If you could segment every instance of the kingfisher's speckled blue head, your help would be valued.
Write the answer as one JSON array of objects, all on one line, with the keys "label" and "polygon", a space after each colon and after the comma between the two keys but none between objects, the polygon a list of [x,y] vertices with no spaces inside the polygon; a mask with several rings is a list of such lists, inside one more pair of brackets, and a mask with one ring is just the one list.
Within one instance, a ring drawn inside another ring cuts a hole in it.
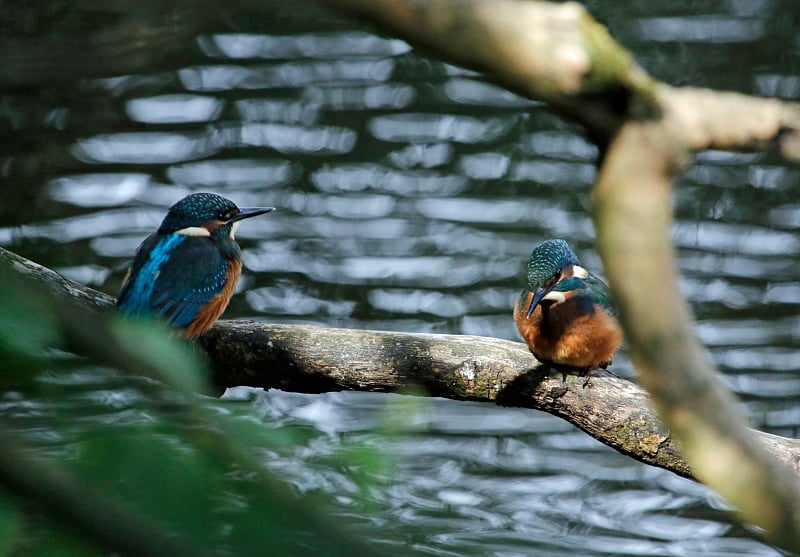
[{"label": "kingfisher's speckled blue head", "polygon": [[185,197],[172,206],[158,229],[159,234],[177,233],[189,236],[212,236],[233,239],[238,224],[241,220],[273,211],[274,207],[261,207],[239,208],[231,201],[218,195],[210,193],[195,193]]},{"label": "kingfisher's speckled blue head", "polygon": [[588,278],[589,274],[580,264],[577,257],[566,242],[560,239],[550,239],[544,241],[535,247],[530,256],[527,267],[527,274],[528,286],[534,294],[527,312],[528,319],[538,304],[550,294],[559,282],[568,277]]}]

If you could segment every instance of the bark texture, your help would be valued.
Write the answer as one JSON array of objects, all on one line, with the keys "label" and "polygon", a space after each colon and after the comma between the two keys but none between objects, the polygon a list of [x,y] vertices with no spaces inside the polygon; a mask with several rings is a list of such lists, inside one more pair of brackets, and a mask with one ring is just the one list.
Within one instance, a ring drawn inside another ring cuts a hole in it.
[{"label": "bark texture", "polygon": [[[692,479],[693,473],[675,441],[661,421],[647,393],[638,385],[605,371],[594,371],[587,384],[582,376],[564,374],[542,367],[522,343],[486,337],[341,329],[302,325],[278,325],[246,320],[221,320],[209,331],[197,339],[210,360],[216,387],[248,386],[314,393],[343,390],[392,391],[421,386],[432,395],[458,400],[472,400],[545,411],[570,422],[603,443],[638,460]],[[114,298],[72,281],[47,268],[0,248],[0,267],[9,268],[29,281],[42,286],[56,299],[74,301],[87,310],[104,313],[112,310]],[[753,435],[774,458],[800,476],[800,441],[755,431]],[[107,359],[101,346],[100,354]]]}]

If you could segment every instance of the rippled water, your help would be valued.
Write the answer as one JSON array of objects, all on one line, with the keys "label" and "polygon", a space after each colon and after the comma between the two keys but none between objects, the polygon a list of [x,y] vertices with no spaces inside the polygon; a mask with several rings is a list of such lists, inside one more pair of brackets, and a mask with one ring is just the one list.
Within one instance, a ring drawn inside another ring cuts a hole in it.
[{"label": "rippled water", "polygon": [[[168,71],[80,81],[68,90],[46,89],[43,95],[2,94],[5,137],[0,154],[3,196],[0,244],[114,295],[134,249],[158,224],[168,206],[191,191],[215,191],[242,205],[275,205],[278,212],[243,224],[237,236],[244,249],[245,274],[227,316],[344,327],[473,334],[518,339],[509,313],[525,260],[535,242],[548,237],[567,238],[587,267],[601,271],[588,210],[597,149],[542,106],[495,87],[476,74],[418,55],[409,45],[343,19],[318,30],[299,11],[266,21],[247,32],[227,30],[197,36],[195,63]],[[775,551],[729,519],[719,501],[702,486],[626,459],[555,418],[534,412],[434,399],[426,400],[402,434],[383,435],[379,425],[402,396],[359,393],[304,395],[231,388],[219,404],[268,427],[304,424],[313,432],[306,443],[265,459],[303,491],[321,490],[335,496],[335,512],[374,526],[375,538],[436,555],[777,555]],[[680,180],[675,196],[676,238],[685,291],[696,312],[700,335],[757,426],[782,435],[798,436],[800,380],[800,173],[771,155],[705,152]],[[792,99],[799,97],[797,11],[781,0],[626,3],[598,0],[587,4],[654,75],[674,83],[720,87]],[[358,491],[344,471],[319,463],[344,442],[379,446],[394,458],[393,478],[373,488],[378,512],[364,514],[354,502]],[[130,392],[99,389],[93,396],[96,419],[135,421]],[[32,438],[58,437],[36,421],[38,401],[5,401]],[[614,371],[634,376],[623,353]]]}]

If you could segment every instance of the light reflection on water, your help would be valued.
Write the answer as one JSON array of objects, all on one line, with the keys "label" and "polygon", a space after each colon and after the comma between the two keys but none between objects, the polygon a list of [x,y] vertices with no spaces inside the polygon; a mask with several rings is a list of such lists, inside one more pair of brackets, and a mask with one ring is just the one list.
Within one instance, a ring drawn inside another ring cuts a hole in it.
[{"label": "light reflection on water", "polygon": [[[570,126],[546,114],[542,106],[491,85],[473,72],[413,56],[407,43],[360,30],[292,34],[269,28],[265,33],[208,34],[196,40],[205,59],[169,74],[122,76],[84,83],[86,93],[118,99],[115,116],[81,128],[71,116],[87,109],[69,105],[48,107],[64,133],[69,164],[40,175],[42,213],[17,226],[0,227],[0,244],[18,250],[77,279],[116,294],[126,264],[140,241],[157,227],[167,207],[189,192],[213,190],[244,206],[275,205],[276,213],[243,224],[237,235],[244,248],[245,275],[228,314],[269,320],[404,331],[463,333],[518,339],[509,311],[521,284],[523,264],[535,242],[549,236],[568,239],[586,266],[600,271],[588,207],[597,149]],[[333,511],[373,525],[376,538],[391,544],[403,539],[423,555],[528,555],[539,550],[551,555],[778,555],[718,512],[722,505],[702,487],[618,455],[557,419],[530,411],[439,400],[427,400],[398,434],[383,434],[385,415],[402,396],[359,393],[308,395],[235,389],[221,402],[244,418],[277,427],[302,424],[315,432],[308,442],[285,452],[269,449],[264,461],[304,491],[323,490],[341,504]],[[685,291],[697,314],[699,334],[757,425],[783,435],[797,435],[800,421],[797,405],[800,338],[800,215],[798,170],[762,155],[705,152],[681,179],[675,201],[678,220],[674,232]],[[631,7],[648,13],[619,14],[611,2],[593,5],[620,37],[641,49],[642,62],[659,77],[680,69],[671,62],[710,65],[696,81],[727,84],[736,76],[739,90],[798,98],[796,68],[780,66],[788,57],[776,55],[749,70],[736,60],[737,44],[755,52],[787,49],[764,41],[786,27],[769,18],[771,2],[763,1],[761,11],[747,12],[746,2],[726,2],[728,13],[693,13],[689,19],[657,3]],[[374,488],[381,512],[362,514],[356,503],[358,488],[344,470],[320,464],[346,439],[377,447],[397,460],[392,479]],[[87,371],[99,387],[85,395],[86,415],[73,433],[97,420],[129,425],[147,419],[135,410],[136,393],[110,387]],[[57,450],[66,440],[42,425],[49,411],[46,404],[5,396],[0,408],[27,425],[28,436]],[[623,353],[614,365],[620,376],[634,375]],[[68,248],[69,260],[52,253]]]},{"label": "light reflection on water", "polygon": [[[540,543],[550,555],[578,547],[597,554],[640,555],[688,555],[701,549],[703,553],[776,555],[780,554],[752,540],[722,537],[733,531],[730,524],[696,514],[710,496],[704,488],[659,470],[643,468],[593,442],[586,445],[583,434],[577,446],[554,447],[545,441],[572,435],[571,428],[555,418],[518,409],[493,409],[492,419],[487,421],[483,405],[435,399],[426,400],[410,423],[400,424],[402,434],[381,433],[381,413],[394,404],[403,404],[402,396],[359,393],[331,393],[323,396],[257,392],[247,388],[230,389],[223,401],[247,401],[250,409],[280,423],[309,423],[325,434],[295,451],[311,451],[317,456],[334,453],[344,434],[350,442],[363,442],[395,455],[393,478],[378,480],[369,495],[387,509],[367,518],[352,510],[345,511],[376,527],[376,538],[423,536],[419,549],[432,554],[481,554],[479,547],[493,548],[497,555],[521,554]],[[352,506],[358,489],[342,472],[309,463],[302,455],[270,453],[269,466],[294,479],[300,489],[320,489],[346,495],[345,507]],[[641,485],[609,491],[607,486]],[[437,528],[431,533],[430,520],[436,520]]]}]

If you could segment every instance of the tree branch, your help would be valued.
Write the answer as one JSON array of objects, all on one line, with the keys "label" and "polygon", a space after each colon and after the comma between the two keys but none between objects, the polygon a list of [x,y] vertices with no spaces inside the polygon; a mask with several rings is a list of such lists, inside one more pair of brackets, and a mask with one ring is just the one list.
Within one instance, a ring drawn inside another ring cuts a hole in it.
[{"label": "tree branch", "polygon": [[611,142],[594,188],[595,218],[599,247],[609,279],[619,305],[631,357],[639,372],[643,384],[652,395],[663,419],[678,439],[696,477],[714,489],[739,509],[747,520],[762,527],[786,547],[800,548],[800,487],[788,468],[768,455],[763,446],[747,427],[745,419],[739,412],[733,396],[720,381],[692,327],[691,311],[677,285],[677,268],[670,234],[672,229],[671,189],[673,176],[680,169],[683,153],[669,134],[669,123],[661,121],[631,121],[622,127]]},{"label": "tree branch", "polygon": [[[633,383],[607,372],[594,372],[586,388],[583,377],[553,373],[541,367],[523,343],[477,336],[387,332],[327,328],[303,325],[278,325],[242,320],[222,320],[198,340],[211,361],[216,385],[223,388],[242,385],[314,393],[343,390],[394,391],[421,385],[432,395],[459,400],[471,400],[545,411],[568,421],[610,447],[645,463],[661,467],[686,477],[693,477],[690,467],[682,457],[674,440],[663,426],[645,391]],[[0,248],[0,265],[9,266],[28,280],[44,286],[56,299],[67,297],[94,311],[111,311],[113,298],[65,278],[53,271]],[[800,475],[800,440],[756,432],[758,439],[775,458]]]}]

